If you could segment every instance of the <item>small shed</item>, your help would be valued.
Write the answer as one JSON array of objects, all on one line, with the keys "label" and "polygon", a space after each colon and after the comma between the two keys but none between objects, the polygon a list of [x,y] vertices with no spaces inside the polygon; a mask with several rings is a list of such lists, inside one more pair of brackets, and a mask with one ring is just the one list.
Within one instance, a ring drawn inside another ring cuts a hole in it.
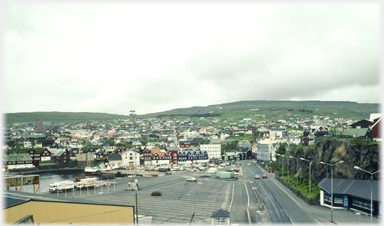
[{"label": "small shed", "polygon": [[219,210],[212,212],[211,216],[212,220],[212,225],[230,225],[230,212],[226,211],[222,209],[219,209]]}]

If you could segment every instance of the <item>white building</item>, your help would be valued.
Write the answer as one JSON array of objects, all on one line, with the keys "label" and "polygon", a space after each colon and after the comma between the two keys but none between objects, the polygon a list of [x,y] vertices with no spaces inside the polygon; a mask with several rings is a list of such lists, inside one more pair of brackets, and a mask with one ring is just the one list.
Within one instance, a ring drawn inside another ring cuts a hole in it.
[{"label": "white building", "polygon": [[257,160],[266,161],[274,161],[276,160],[275,156],[275,152],[278,146],[278,142],[276,141],[265,141],[259,143],[259,150],[257,156]]},{"label": "white building", "polygon": [[302,144],[301,143],[301,139],[298,137],[287,137],[283,138],[279,138],[275,140],[278,141],[280,143],[286,143],[290,144],[292,143],[298,145]]},{"label": "white building", "polygon": [[128,150],[121,153],[120,153],[122,161],[122,165],[125,167],[131,166],[135,166],[136,167],[140,165],[140,154],[132,150]]},{"label": "white building", "polygon": [[273,130],[269,132],[270,135],[269,136],[271,140],[275,140],[279,138],[282,138],[285,134],[286,133],[281,130]]},{"label": "white building", "polygon": [[32,148],[32,146],[31,141],[27,140],[26,139],[23,143],[24,148]]},{"label": "white building", "polygon": [[200,146],[200,150],[202,151],[206,151],[208,154],[208,158],[211,159],[215,158],[217,159],[221,159],[221,144],[201,144]]}]

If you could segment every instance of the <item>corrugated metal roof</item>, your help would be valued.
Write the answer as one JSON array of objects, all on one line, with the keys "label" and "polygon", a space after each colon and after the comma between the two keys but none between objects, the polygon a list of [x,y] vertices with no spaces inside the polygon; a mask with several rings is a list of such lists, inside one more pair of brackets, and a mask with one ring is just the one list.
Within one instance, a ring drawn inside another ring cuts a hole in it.
[{"label": "corrugated metal roof", "polygon": [[[365,199],[370,199],[371,197],[371,180],[363,180],[341,179],[333,179],[333,193],[336,194],[347,194],[352,196],[359,197]],[[379,201],[379,182],[376,180],[372,180],[372,199],[376,201]],[[324,178],[319,184],[318,182],[318,186],[328,193],[331,193],[331,179],[329,178]]]}]

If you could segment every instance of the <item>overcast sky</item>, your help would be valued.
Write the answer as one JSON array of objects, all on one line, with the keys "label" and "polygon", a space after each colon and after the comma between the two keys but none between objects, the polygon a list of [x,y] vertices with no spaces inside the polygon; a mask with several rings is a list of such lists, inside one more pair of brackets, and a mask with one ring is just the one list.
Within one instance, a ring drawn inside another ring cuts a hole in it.
[{"label": "overcast sky", "polygon": [[380,87],[381,14],[379,2],[366,2],[312,3],[276,2],[272,4],[228,1],[218,3],[175,1],[146,2],[142,1],[130,1],[129,5],[119,2],[103,4],[89,1],[80,4],[36,2],[30,3],[9,1],[3,5],[3,62],[2,91],[3,113],[46,111],[77,112],[99,112],[128,115],[130,110],[135,110],[138,115],[186,107],[202,106],[247,100],[300,100],[353,101],[361,103],[381,103]]}]

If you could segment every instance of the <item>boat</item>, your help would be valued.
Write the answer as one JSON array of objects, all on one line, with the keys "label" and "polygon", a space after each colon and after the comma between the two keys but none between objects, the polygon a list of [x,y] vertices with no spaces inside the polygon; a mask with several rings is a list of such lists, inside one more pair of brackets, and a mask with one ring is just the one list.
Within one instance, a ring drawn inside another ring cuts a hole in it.
[{"label": "boat", "polygon": [[84,169],[85,175],[89,176],[90,175],[98,175],[103,173],[107,173],[111,172],[111,168],[108,164],[108,166],[104,166],[103,164],[98,165],[100,166],[87,167]]},{"label": "boat", "polygon": [[106,168],[104,165],[100,164],[100,165],[99,169],[100,173],[106,173],[111,172],[111,168],[108,164]]},{"label": "boat", "polygon": [[84,171],[86,173],[84,174],[88,176],[90,175],[94,175],[98,174],[99,167],[97,166],[93,167],[86,167]]}]

